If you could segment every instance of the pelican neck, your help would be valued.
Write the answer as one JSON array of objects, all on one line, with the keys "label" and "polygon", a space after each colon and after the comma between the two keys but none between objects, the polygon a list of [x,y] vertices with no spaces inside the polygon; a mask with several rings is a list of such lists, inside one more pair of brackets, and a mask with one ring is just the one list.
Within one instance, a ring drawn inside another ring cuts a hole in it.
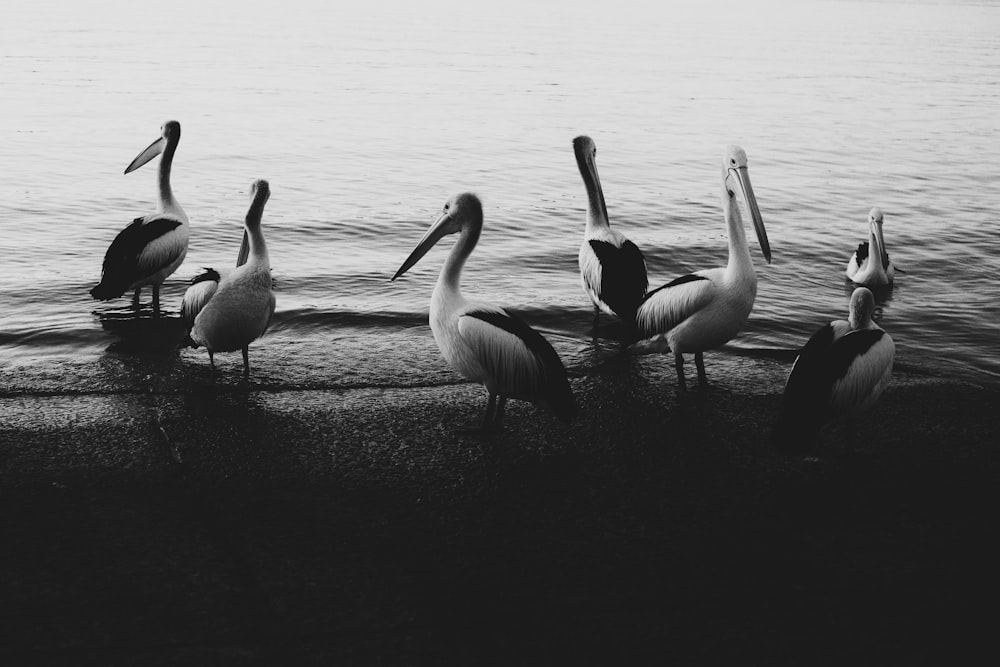
[{"label": "pelican neck", "polygon": [[174,197],[172,190],[170,178],[171,174],[172,163],[176,149],[176,143],[168,141],[161,157],[158,169],[158,185],[161,209],[165,212],[177,212],[184,216],[183,210]]},{"label": "pelican neck", "polygon": [[748,270],[753,273],[753,264],[750,255],[748,242],[742,218],[736,198],[735,192],[731,193],[727,184],[729,173],[728,169],[723,179],[723,205],[728,235],[728,250],[729,254],[727,270]]},{"label": "pelican neck", "polygon": [[458,294],[460,287],[461,273],[465,263],[475,247],[481,233],[482,223],[481,219],[462,227],[459,237],[450,252],[441,270],[438,283],[440,287]]},{"label": "pelican neck", "polygon": [[610,228],[608,213],[606,203],[595,162],[585,156],[582,160],[578,160],[581,174],[584,182],[588,197],[588,209],[586,227],[587,234],[591,234],[599,230]]}]

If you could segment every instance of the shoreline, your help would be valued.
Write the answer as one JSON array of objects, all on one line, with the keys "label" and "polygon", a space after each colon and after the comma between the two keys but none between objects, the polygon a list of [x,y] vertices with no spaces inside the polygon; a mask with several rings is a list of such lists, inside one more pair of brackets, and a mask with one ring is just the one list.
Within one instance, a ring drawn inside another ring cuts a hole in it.
[{"label": "shoreline", "polygon": [[[991,535],[998,458],[993,442],[1000,429],[997,389],[899,371],[878,403],[856,426],[827,426],[817,462],[780,459],[765,441],[781,397],[768,389],[790,365],[776,360],[718,356],[709,362],[710,385],[677,399],[672,365],[661,360],[606,366],[571,380],[582,414],[567,425],[523,402],[510,402],[503,432],[490,438],[461,431],[478,423],[486,402],[483,388],[465,383],[421,387],[194,392],[149,384],[152,392],[0,397],[0,531],[6,537],[0,563],[7,575],[0,588],[0,663],[22,665],[167,664],[658,664],[671,659],[710,664],[918,664],[971,656],[988,619],[975,611],[989,602],[997,553]],[[843,444],[858,437],[849,456]]]}]

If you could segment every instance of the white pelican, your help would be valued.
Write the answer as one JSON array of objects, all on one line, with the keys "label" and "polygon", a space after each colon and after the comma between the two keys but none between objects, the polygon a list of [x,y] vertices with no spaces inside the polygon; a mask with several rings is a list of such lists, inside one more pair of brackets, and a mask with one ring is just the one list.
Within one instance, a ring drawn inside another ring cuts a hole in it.
[{"label": "white pelican", "polygon": [[647,294],[637,313],[637,323],[642,340],[632,348],[641,353],[673,351],[680,389],[686,391],[683,367],[683,353],[694,353],[700,382],[707,383],[702,352],[724,344],[738,334],[755,301],[757,281],[740,212],[734,195],[737,189],[742,192],[764,256],[770,264],[771,250],[749,177],[746,152],[736,145],[727,149],[722,171],[723,206],[728,233],[729,259],[726,267],[698,271],[678,278]]},{"label": "white pelican", "polygon": [[852,292],[848,321],[839,320],[831,322],[818,330],[801,350],[787,379],[781,411],[774,432],[774,442],[779,451],[786,454],[800,453],[809,449],[818,437],[820,427],[824,422],[840,417],[852,418],[861,414],[875,403],[889,382],[894,358],[895,347],[892,337],[871,320],[876,301],[869,288],[859,287]]},{"label": "white pelican", "polygon": [[622,233],[610,227],[607,208],[596,165],[596,145],[589,136],[578,136],[573,141],[575,156],[588,195],[588,205],[584,238],[579,251],[579,266],[583,287],[594,303],[594,320],[596,326],[601,310],[610,315],[615,314],[630,325],[634,324],[636,311],[645,296],[648,284],[645,260],[639,248]]},{"label": "white pelican", "polygon": [[483,212],[480,200],[472,192],[453,196],[444,206],[442,213],[393,276],[393,282],[414,265],[445,235],[459,233],[459,237],[443,265],[431,299],[429,321],[436,342],[443,355],[452,367],[469,380],[484,384],[490,396],[482,429],[489,430],[500,425],[507,398],[526,400],[548,408],[562,420],[569,420],[576,412],[575,400],[563,364],[555,351],[544,337],[508,311],[488,303],[464,299],[460,291],[461,270],[478,241],[483,225]]},{"label": "white pelican", "polygon": [[210,363],[214,368],[214,353],[242,350],[244,365],[244,377],[249,378],[248,345],[266,332],[275,308],[268,253],[261,228],[262,212],[271,192],[267,180],[256,180],[251,187],[251,203],[245,218],[245,233],[237,268],[223,276],[211,269],[194,279],[185,294],[182,304],[182,317],[192,325],[190,337],[197,346],[203,346],[209,351]]},{"label": "white pelican", "polygon": [[[228,276],[231,271],[225,268],[219,269],[205,267],[203,272],[192,278],[182,300],[181,311],[181,317],[186,327],[190,330],[198,313],[213,296],[224,276]],[[245,228],[235,267],[237,268],[245,264],[249,255],[249,238]]]},{"label": "white pelican", "polygon": [[[849,260],[846,271],[846,277],[859,285],[870,287],[882,287],[893,283],[895,270],[886,250],[883,233],[883,214],[880,208],[875,207],[870,210],[868,218],[869,228],[869,240],[860,244]],[[873,261],[872,257],[880,257],[881,261]]]},{"label": "white pelican", "polygon": [[103,262],[101,282],[89,292],[97,300],[108,300],[116,298],[130,290],[134,290],[133,305],[138,308],[140,291],[143,286],[152,285],[154,314],[159,315],[159,289],[164,280],[180,266],[187,252],[189,232],[187,215],[174,197],[170,183],[171,164],[181,135],[180,123],[172,120],[162,124],[160,137],[144,150],[129,164],[124,173],[128,174],[161,154],[158,177],[159,200],[156,212],[136,219],[118,234],[108,249]]}]

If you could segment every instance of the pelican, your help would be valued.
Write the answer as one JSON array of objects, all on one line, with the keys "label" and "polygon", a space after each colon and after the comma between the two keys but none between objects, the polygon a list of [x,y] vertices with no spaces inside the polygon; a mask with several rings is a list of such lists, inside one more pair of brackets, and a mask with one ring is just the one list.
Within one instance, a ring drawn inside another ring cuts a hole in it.
[{"label": "pelican", "polygon": [[459,237],[443,266],[431,298],[429,320],[434,337],[442,354],[452,367],[469,380],[484,384],[489,395],[483,426],[484,432],[499,427],[508,398],[525,400],[549,409],[562,420],[569,420],[576,412],[575,400],[563,364],[555,351],[545,338],[513,314],[489,303],[464,299],[460,291],[461,270],[475,247],[483,226],[482,204],[476,195],[464,192],[449,199],[440,215],[390,280],[395,281],[420,260],[440,239],[449,234],[458,233]]},{"label": "pelican", "polygon": [[266,332],[275,308],[268,253],[261,228],[262,212],[271,192],[267,180],[256,180],[251,187],[251,203],[245,218],[244,238],[236,268],[224,276],[210,268],[194,279],[185,294],[182,304],[182,316],[191,326],[190,337],[196,346],[204,346],[208,351],[210,363],[214,369],[214,353],[242,350],[244,365],[244,377],[249,379],[248,345]]},{"label": "pelican", "polygon": [[578,136],[573,141],[575,156],[588,196],[588,205],[584,238],[579,251],[579,265],[583,288],[594,303],[594,321],[596,326],[601,311],[611,315],[617,314],[623,321],[634,325],[636,311],[645,295],[648,284],[645,260],[639,248],[622,233],[610,227],[607,209],[596,165],[596,145],[589,136]]},{"label": "pelican", "polygon": [[[886,250],[883,233],[883,214],[880,208],[874,207],[870,210],[868,218],[869,228],[869,240],[860,244],[849,260],[846,271],[846,277],[856,284],[871,287],[883,287],[891,284],[894,279],[895,269]],[[880,257],[882,261],[873,261],[872,257]]]},{"label": "pelican", "polygon": [[781,411],[774,432],[774,442],[779,451],[786,454],[799,453],[809,448],[817,439],[820,427],[824,422],[840,417],[854,418],[870,408],[881,395],[890,379],[895,349],[892,337],[871,320],[876,303],[872,292],[864,287],[859,287],[851,294],[849,319],[833,321],[819,329],[802,348],[787,379]]},{"label": "pelican", "polygon": [[[182,300],[181,311],[182,320],[189,330],[193,327],[194,321],[197,315],[213,296],[224,276],[228,276],[231,271],[224,268],[220,270],[215,268],[205,267],[201,273],[192,278]],[[245,228],[235,267],[237,268],[245,264],[249,255],[249,237]]]},{"label": "pelican", "polygon": [[735,197],[737,188],[743,194],[764,257],[770,264],[771,250],[749,177],[746,152],[738,146],[731,146],[727,149],[722,171],[722,199],[728,234],[729,257],[727,267],[704,270],[682,276],[647,294],[637,313],[637,323],[642,340],[632,348],[641,353],[673,351],[680,390],[686,391],[682,354],[693,352],[700,382],[707,383],[702,352],[722,345],[737,335],[748,316],[755,301],[757,281],[740,212]]},{"label": "pelican", "polygon": [[90,291],[94,299],[109,300],[119,297],[129,290],[134,290],[133,306],[138,308],[141,287],[152,285],[154,315],[159,315],[159,286],[183,263],[188,247],[189,228],[187,215],[174,197],[170,182],[170,175],[173,159],[181,134],[180,123],[171,119],[161,126],[161,136],[140,153],[125,169],[125,174],[132,172],[161,154],[158,177],[159,200],[156,212],[136,219],[118,234],[108,249],[103,262],[101,282]]}]

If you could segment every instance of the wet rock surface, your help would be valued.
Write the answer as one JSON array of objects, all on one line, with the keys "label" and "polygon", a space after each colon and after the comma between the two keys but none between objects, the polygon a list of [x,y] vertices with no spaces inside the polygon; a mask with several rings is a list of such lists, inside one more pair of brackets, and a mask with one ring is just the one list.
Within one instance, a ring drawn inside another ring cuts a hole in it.
[{"label": "wet rock surface", "polygon": [[767,444],[787,363],[742,359],[710,385],[679,398],[670,384],[672,368],[644,381],[624,383],[616,370],[572,378],[582,414],[568,426],[527,404],[511,402],[503,432],[490,436],[464,432],[478,424],[486,397],[480,387],[460,383],[432,387],[282,390],[240,383],[153,387],[144,392],[16,393],[0,397],[0,665],[655,664],[939,664],[970,656],[991,627],[984,610],[995,598],[996,433],[1000,432],[998,389],[898,372],[876,409],[854,425],[828,425],[815,460],[778,458]]}]

